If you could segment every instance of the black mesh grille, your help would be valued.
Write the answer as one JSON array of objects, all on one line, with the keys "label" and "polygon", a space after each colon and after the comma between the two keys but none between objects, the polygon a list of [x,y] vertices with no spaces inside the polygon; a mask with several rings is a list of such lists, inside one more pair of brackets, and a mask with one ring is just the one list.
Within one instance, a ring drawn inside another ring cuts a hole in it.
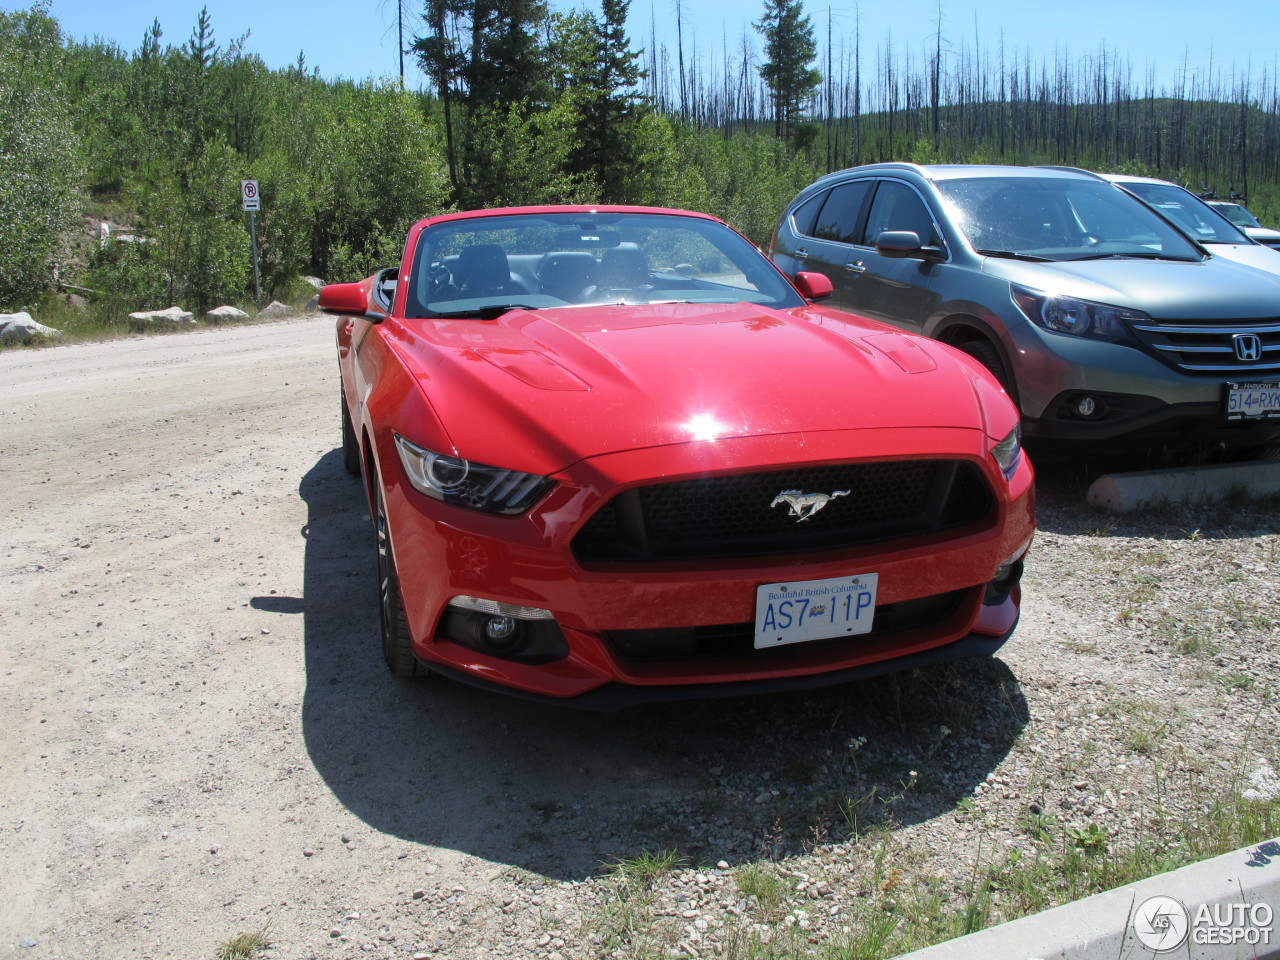
[{"label": "black mesh grille", "polygon": [[[624,492],[602,507],[575,537],[572,550],[581,562],[612,562],[761,556],[840,548],[906,537],[978,522],[988,516],[994,499],[977,466],[963,461],[919,460],[850,464],[695,479],[645,487]],[[826,503],[811,513],[812,503]]]},{"label": "black mesh grille", "polygon": [[[603,637],[620,659],[638,662],[651,662],[721,657],[749,654],[760,657],[770,651],[754,651],[754,624],[746,623],[683,628],[607,631]],[[922,598],[877,606],[871,633],[836,638],[829,641],[808,641],[803,646],[810,649],[825,642],[847,644],[852,641],[864,643],[900,632],[941,623],[955,614],[968,591],[960,590]]]}]

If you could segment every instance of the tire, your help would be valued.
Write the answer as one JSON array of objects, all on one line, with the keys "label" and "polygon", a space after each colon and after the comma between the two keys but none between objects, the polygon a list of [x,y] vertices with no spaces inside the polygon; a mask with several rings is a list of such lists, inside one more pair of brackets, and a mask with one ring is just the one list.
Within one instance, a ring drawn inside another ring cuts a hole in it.
[{"label": "tire", "polygon": [[348,473],[354,476],[361,476],[361,459],[359,447],[344,395],[340,389],[341,423],[342,451],[344,467]]},{"label": "tire", "polygon": [[966,341],[955,345],[957,349],[975,359],[992,374],[1009,395],[1017,403],[1016,397],[1011,379],[998,352],[987,340],[979,340]]},{"label": "tire", "polygon": [[412,677],[424,675],[428,672],[414,656],[411,638],[403,605],[384,503],[379,479],[375,476],[373,486],[375,502],[374,518],[377,552],[377,566],[381,643],[384,659],[392,673],[400,677]]}]

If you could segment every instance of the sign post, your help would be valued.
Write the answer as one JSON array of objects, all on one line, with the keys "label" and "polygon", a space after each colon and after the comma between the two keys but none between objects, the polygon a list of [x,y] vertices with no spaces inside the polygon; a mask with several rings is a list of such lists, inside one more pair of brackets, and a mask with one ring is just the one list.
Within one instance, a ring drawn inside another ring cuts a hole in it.
[{"label": "sign post", "polygon": [[241,180],[242,207],[249,215],[255,288],[255,299],[258,310],[262,309],[260,282],[258,250],[256,240],[256,231],[255,214],[260,208],[260,200],[258,182],[254,180]]}]

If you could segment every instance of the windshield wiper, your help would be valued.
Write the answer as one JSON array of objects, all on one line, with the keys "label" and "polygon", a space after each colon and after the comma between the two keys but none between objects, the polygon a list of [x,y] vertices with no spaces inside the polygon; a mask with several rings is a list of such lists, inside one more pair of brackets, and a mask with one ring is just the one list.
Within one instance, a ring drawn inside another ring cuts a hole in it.
[{"label": "windshield wiper", "polygon": [[1108,259],[1135,259],[1162,260],[1180,262],[1196,262],[1194,258],[1177,257],[1159,253],[1147,252],[1128,252],[1120,253],[1095,254],[1071,258],[1069,262],[1075,262]]},{"label": "windshield wiper", "polygon": [[475,318],[489,320],[498,318],[515,309],[539,309],[538,307],[524,303],[506,303],[502,304],[486,305],[466,310],[450,312],[432,312],[428,319],[462,319]]},{"label": "windshield wiper", "polygon": [[1033,262],[1050,262],[1051,258],[1021,253],[1013,251],[985,249],[976,249],[975,252],[981,255],[993,257],[1015,259]]}]

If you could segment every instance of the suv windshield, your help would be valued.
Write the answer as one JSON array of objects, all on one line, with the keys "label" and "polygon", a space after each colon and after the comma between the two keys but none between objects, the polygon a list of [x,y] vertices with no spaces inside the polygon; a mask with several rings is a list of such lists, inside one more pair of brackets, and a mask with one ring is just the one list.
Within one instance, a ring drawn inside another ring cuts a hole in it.
[{"label": "suv windshield", "polygon": [[1139,182],[1122,182],[1123,187],[1140,197],[1193,238],[1203,243],[1225,243],[1250,244],[1249,239],[1211,207],[1181,187],[1170,184]]},{"label": "suv windshield", "polygon": [[676,215],[581,212],[479,217],[443,222],[424,231],[418,242],[406,310],[407,317],[491,317],[513,308],[541,309],[566,306],[668,302],[717,303],[749,302],[779,308],[797,307],[805,303],[795,290],[751,244],[734,231],[714,221]]},{"label": "suv windshield", "polygon": [[1193,244],[1140,201],[1108,183],[1075,178],[979,177],[939,180],[935,185],[950,206],[953,218],[976,251],[993,255],[1016,256],[1050,260],[1068,260],[1134,257],[1198,261],[1204,256]]}]

